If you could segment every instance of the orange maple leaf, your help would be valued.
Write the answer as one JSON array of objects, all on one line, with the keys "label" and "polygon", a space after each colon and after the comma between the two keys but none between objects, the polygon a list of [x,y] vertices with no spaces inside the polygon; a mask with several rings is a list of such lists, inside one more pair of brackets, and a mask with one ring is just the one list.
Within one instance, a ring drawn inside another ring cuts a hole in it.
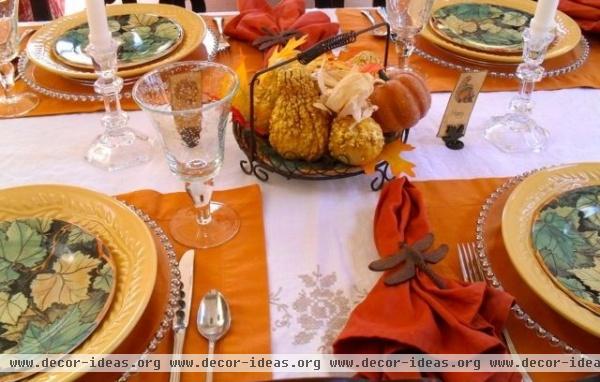
[{"label": "orange maple leaf", "polygon": [[404,143],[399,139],[386,145],[385,145],[379,156],[373,161],[361,166],[366,174],[371,174],[375,172],[375,166],[382,161],[386,161],[389,163],[392,175],[397,176],[403,173],[412,177],[416,176],[414,170],[415,164],[401,157],[402,152],[414,150],[414,146]]}]

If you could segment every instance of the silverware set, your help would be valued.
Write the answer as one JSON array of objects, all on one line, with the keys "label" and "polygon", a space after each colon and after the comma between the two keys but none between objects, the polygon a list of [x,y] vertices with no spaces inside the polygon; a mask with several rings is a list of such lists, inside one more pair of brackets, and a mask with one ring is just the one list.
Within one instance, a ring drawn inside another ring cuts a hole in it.
[{"label": "silverware set", "polygon": [[[208,340],[208,357],[213,358],[216,342],[225,336],[231,325],[231,315],[228,303],[223,295],[217,289],[212,289],[205,294],[201,300],[196,319],[197,329],[200,334]],[[188,250],[181,258],[178,265],[182,283],[179,301],[179,308],[175,315],[173,322],[174,342],[172,359],[176,360],[181,358],[183,351],[183,347],[189,321],[193,288],[194,254],[194,250]],[[180,382],[180,369],[176,367],[171,370],[169,382]],[[211,368],[208,368],[206,376],[206,382],[212,382],[213,373]]]},{"label": "silverware set", "polygon": [[[467,243],[461,243],[457,245],[462,276],[464,281],[469,283],[480,282],[485,282],[485,276],[477,258],[477,250],[475,242],[469,242]],[[513,342],[507,330],[503,329],[502,334],[509,352],[519,359],[519,355]],[[533,380],[523,368],[519,368],[523,382],[530,382]],[[520,359],[519,360],[519,364],[521,364]]]}]

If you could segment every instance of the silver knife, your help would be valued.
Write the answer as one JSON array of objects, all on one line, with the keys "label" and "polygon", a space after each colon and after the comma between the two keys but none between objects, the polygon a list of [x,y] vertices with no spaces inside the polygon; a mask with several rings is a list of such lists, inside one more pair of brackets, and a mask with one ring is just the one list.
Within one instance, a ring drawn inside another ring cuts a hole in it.
[{"label": "silver knife", "polygon": [[[181,258],[178,265],[182,285],[180,291],[179,307],[173,320],[174,341],[173,348],[173,360],[180,360],[182,355],[184,342],[190,315],[193,286],[194,258],[194,250],[188,250]],[[180,367],[175,367],[171,369],[169,382],[180,382]]]}]

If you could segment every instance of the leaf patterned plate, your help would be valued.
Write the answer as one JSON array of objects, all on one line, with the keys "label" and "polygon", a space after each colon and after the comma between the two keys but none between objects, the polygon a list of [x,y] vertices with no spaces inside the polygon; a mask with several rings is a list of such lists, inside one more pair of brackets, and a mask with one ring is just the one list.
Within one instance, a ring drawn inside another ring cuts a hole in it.
[{"label": "leaf patterned plate", "polygon": [[545,169],[531,175],[515,188],[507,200],[502,217],[502,232],[505,245],[511,261],[526,284],[553,309],[578,326],[600,338],[600,163],[582,163]]},{"label": "leaf patterned plate", "polygon": [[[522,62],[521,39],[517,40],[517,31],[521,30],[523,18],[534,14],[537,2],[530,0],[435,0],[432,9],[432,17],[442,16],[441,19],[449,19],[443,32],[440,17],[437,22],[431,19],[423,29],[420,36],[429,42],[462,58],[475,60],[481,64],[489,62],[507,64],[517,64]],[[580,27],[572,18],[558,10],[556,19],[562,33],[558,35],[546,54],[546,59],[550,59],[566,54],[578,46],[582,36]],[[510,15],[499,19],[497,9],[510,10]],[[453,14],[449,14],[447,10],[452,10]],[[440,15],[439,10],[445,10]]]},{"label": "leaf patterned plate", "polygon": [[532,236],[533,245],[546,268],[560,287],[572,296],[600,314],[600,185],[578,188],[561,194],[547,204],[543,206],[534,222]]},{"label": "leaf patterned plate", "polygon": [[[140,14],[159,15],[179,25],[183,31],[183,36],[180,45],[169,54],[164,55],[149,62],[126,68],[119,68],[118,73],[122,78],[130,78],[139,76],[169,62],[175,62],[183,59],[199,47],[203,40],[206,32],[206,26],[204,20],[195,13],[183,7],[167,4],[133,4],[120,4],[107,6],[107,15],[110,17],[124,15]],[[55,49],[57,39],[68,31],[78,27],[86,23],[86,15],[84,11],[59,18],[41,26],[29,39],[25,50],[29,59],[36,65],[55,74],[71,79],[94,81],[98,75],[88,68],[84,69],[66,63],[58,58]]]},{"label": "leaf patterned plate", "polygon": [[[156,60],[172,52],[183,41],[183,30],[179,24],[172,20],[158,15],[143,13],[135,13],[112,16],[108,18],[109,27],[113,36],[119,43],[117,55],[117,64],[119,69],[135,66]],[[84,23],[67,31],[56,40],[54,52],[58,59],[71,66],[93,69],[91,57],[84,51],[89,42],[88,38],[89,30],[88,24]]]},{"label": "leaf patterned plate", "polygon": [[[25,329],[26,341],[21,339],[21,348],[62,350],[71,346],[67,338],[82,339],[71,354],[109,354],[117,348],[138,323],[152,295],[157,273],[157,253],[153,237],[146,224],[132,211],[122,203],[107,195],[77,187],[61,185],[29,185],[0,190],[0,208],[1,236],[0,245],[3,261],[0,268],[2,281],[15,276],[10,272],[27,272],[30,279],[20,277],[9,286],[2,282],[5,304],[2,326],[31,315]],[[66,372],[55,372],[51,370],[28,377],[30,382],[66,382],[81,378],[85,365],[79,365]],[[56,326],[63,325],[59,333],[53,333],[52,344],[40,340],[39,334],[50,328],[37,321],[44,313]],[[26,251],[14,253],[15,237],[27,238]],[[86,330],[88,337],[78,333],[93,321],[97,328]],[[53,251],[53,256],[48,255],[40,262],[39,251]],[[68,294],[54,293],[62,283]],[[14,348],[12,343],[1,341],[5,349]],[[109,279],[112,274],[112,286],[108,288]],[[111,302],[112,288],[114,288],[114,297]],[[20,331],[14,327],[15,336]],[[27,308],[22,309],[26,300]],[[102,300],[106,292],[109,296]],[[1,331],[0,337],[7,334]]]},{"label": "leaf patterned plate", "polygon": [[434,11],[430,20],[430,27],[442,37],[456,44],[488,52],[505,53],[522,53],[523,43],[522,34],[532,18],[532,14],[517,9],[490,4],[468,3],[461,3],[445,6]]},{"label": "leaf patterned plate", "polygon": [[28,218],[0,222],[0,351],[4,354],[52,354],[69,353],[86,339],[100,323],[110,304],[115,288],[115,268],[106,248],[100,240],[76,225],[60,220],[44,218]]}]

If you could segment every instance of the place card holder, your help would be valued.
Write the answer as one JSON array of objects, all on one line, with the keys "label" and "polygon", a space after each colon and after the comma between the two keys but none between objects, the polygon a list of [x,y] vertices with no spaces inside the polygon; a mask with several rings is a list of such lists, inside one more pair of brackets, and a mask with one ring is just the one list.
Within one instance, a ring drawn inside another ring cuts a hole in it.
[{"label": "place card holder", "polygon": [[447,147],[453,150],[459,150],[463,148],[464,144],[460,139],[464,135],[479,93],[487,75],[487,70],[472,72],[465,72],[460,75],[456,85],[451,95],[438,131],[437,136],[442,139]]}]

